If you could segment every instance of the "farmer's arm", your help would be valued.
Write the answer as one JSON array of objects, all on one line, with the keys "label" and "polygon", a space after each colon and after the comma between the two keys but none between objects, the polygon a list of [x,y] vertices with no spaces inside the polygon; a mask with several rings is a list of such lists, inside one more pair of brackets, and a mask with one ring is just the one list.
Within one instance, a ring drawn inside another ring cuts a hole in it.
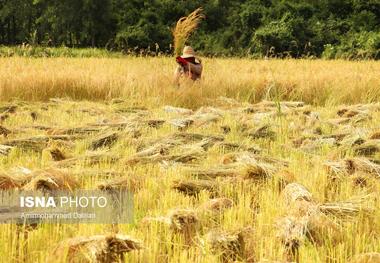
[{"label": "farmer's arm", "polygon": [[178,83],[179,81],[179,79],[183,71],[183,70],[182,66],[178,66],[175,70],[174,75],[174,83]]}]

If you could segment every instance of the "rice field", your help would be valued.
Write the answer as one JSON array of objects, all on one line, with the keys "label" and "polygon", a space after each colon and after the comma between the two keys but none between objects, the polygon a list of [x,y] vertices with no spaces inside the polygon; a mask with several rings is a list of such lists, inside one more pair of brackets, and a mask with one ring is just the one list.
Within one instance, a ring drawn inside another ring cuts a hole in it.
[{"label": "rice field", "polygon": [[380,63],[372,61],[359,62],[308,60],[281,60],[205,59],[204,79],[198,84],[183,83],[178,90],[172,84],[173,62],[170,58],[86,59],[32,59],[15,57],[0,59],[0,189],[26,189],[30,190],[75,188],[104,190],[126,188],[134,192],[134,214],[132,224],[46,224],[28,225],[0,224],[0,262],[276,262],[380,262],[380,102]]},{"label": "rice field", "polygon": [[166,57],[93,58],[32,58],[18,57],[0,58],[0,98],[3,102],[17,99],[29,101],[44,101],[56,97],[69,97],[76,100],[100,101],[115,98],[126,98],[130,101],[139,102],[146,105],[157,107],[168,104],[196,109],[201,106],[208,105],[210,99],[215,99],[221,96],[233,98],[241,101],[254,103],[263,99],[270,100],[296,100],[303,101],[309,104],[321,106],[373,102],[380,101],[380,65],[379,61],[307,60],[262,60],[207,58],[203,59],[204,71],[201,84],[191,85],[183,85],[179,91],[173,86],[173,77],[175,66],[174,58]]}]

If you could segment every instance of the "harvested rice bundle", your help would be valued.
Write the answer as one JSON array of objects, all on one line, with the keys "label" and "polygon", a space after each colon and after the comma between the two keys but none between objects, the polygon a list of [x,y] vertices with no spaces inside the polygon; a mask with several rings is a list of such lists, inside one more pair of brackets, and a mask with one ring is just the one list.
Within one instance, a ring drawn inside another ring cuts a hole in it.
[{"label": "harvested rice bundle", "polygon": [[276,167],[286,167],[289,165],[288,161],[281,159],[273,157],[267,156],[263,156],[255,154],[251,152],[243,151],[244,152],[239,152],[226,154],[223,156],[221,161],[223,164],[227,164],[238,163],[248,164],[253,163],[251,164],[264,163],[269,164]]},{"label": "harvested rice bundle", "polygon": [[55,166],[60,168],[67,167],[75,166],[75,165],[80,163],[84,163],[88,165],[93,165],[101,163],[101,162],[114,163],[121,159],[121,156],[113,154],[100,152],[101,153],[88,153],[82,156],[78,157],[74,157],[59,161],[54,164]]},{"label": "harvested rice bundle", "polygon": [[211,168],[192,167],[186,168],[185,171],[191,174],[200,178],[209,179],[214,179],[218,177],[235,177],[239,176],[239,170],[236,165],[222,165],[224,166],[210,167]]},{"label": "harvested rice bundle", "polygon": [[28,183],[24,185],[22,189],[26,191],[36,191],[34,190],[42,191],[46,191],[46,192],[58,190],[68,190],[70,191],[76,189],[79,185],[76,179],[69,174],[61,170],[53,169],[48,169],[46,170],[42,170],[36,171],[31,174],[32,178]]},{"label": "harvested rice bundle", "polygon": [[194,125],[197,127],[217,122],[222,118],[220,113],[211,112],[209,113],[197,113],[193,116],[194,120]]},{"label": "harvested rice bundle", "polygon": [[294,173],[286,169],[282,169],[280,170],[274,174],[274,178],[277,180],[279,189],[280,192],[284,190],[284,189],[287,185],[292,183],[295,182],[296,177],[295,177]]},{"label": "harvested rice bundle", "polygon": [[171,138],[171,136],[166,136],[168,137],[161,138],[154,140],[143,141],[139,142],[139,143],[136,150],[138,155],[142,157],[143,156],[148,156],[158,152],[161,152],[157,150],[159,149],[164,149],[165,151],[169,151],[169,149],[173,148],[173,147],[182,145],[186,143],[184,140]]},{"label": "harvested rice bundle", "polygon": [[207,168],[194,167],[190,167],[185,170],[192,175],[200,178],[209,179],[214,179],[218,177],[233,177],[237,179],[245,180],[250,179],[248,180],[260,181],[265,180],[271,177],[275,173],[276,169],[275,167],[267,163],[251,162],[249,163],[236,163]]},{"label": "harvested rice bundle", "polygon": [[0,108],[0,112],[3,113],[15,113],[17,108],[19,107],[16,105],[5,105],[7,106],[3,106]]},{"label": "harvested rice bundle", "polygon": [[150,120],[145,120],[146,123],[149,127],[159,129],[165,122],[165,120],[159,119],[148,119]]},{"label": "harvested rice bundle", "polygon": [[367,121],[371,119],[371,116],[367,114],[363,113],[361,113],[352,117],[347,117],[335,118],[327,120],[327,123],[334,126],[338,126],[346,124],[356,124],[362,122]]},{"label": "harvested rice bundle", "polygon": [[336,146],[341,145],[350,146],[353,144],[357,143],[361,143],[360,137],[358,138],[355,136],[349,136],[352,134],[346,133],[335,133],[337,134],[332,134],[324,135],[320,136],[315,134],[309,135],[305,135],[292,141],[293,145],[298,148],[300,147],[305,149],[309,148],[311,149],[315,149],[319,148],[324,145]]},{"label": "harvested rice bundle", "polygon": [[178,146],[187,144],[191,144],[203,141],[206,141],[214,143],[219,142],[224,140],[224,137],[217,135],[206,135],[194,133],[178,132],[179,133],[174,133],[162,138],[144,142],[139,145],[137,149],[140,152],[146,149],[151,149],[156,147],[163,146],[169,149]]},{"label": "harvested rice bundle", "polygon": [[129,190],[135,192],[137,192],[143,185],[143,183],[145,179],[141,176],[135,177],[137,176],[124,176],[119,178],[115,178],[102,182],[98,184],[97,188],[103,191],[113,192],[116,191],[125,190]]},{"label": "harvested rice bundle", "polygon": [[349,148],[351,147],[360,145],[364,143],[365,141],[365,140],[361,134],[356,134],[356,133],[354,134],[350,134],[344,137],[339,143],[341,146]]},{"label": "harvested rice bundle", "polygon": [[322,213],[329,214],[342,218],[352,218],[356,216],[361,212],[368,214],[373,213],[373,209],[369,207],[370,196],[360,196],[362,197],[352,198],[351,200],[329,203],[325,203],[318,206]]},{"label": "harvested rice bundle", "polygon": [[177,180],[173,182],[172,187],[174,189],[178,191],[187,195],[195,196],[199,194],[202,191],[208,191],[215,194],[217,186],[216,183],[210,180]]},{"label": "harvested rice bundle", "polygon": [[193,125],[197,127],[217,122],[221,119],[221,115],[214,113],[196,113],[196,114],[189,116],[191,117],[180,119],[174,119],[168,122],[171,124],[176,127],[177,127],[181,130],[183,130]]},{"label": "harvested rice bundle", "polygon": [[9,118],[9,114],[0,114],[0,123],[2,123],[7,119]]},{"label": "harvested rice bundle", "polygon": [[61,242],[55,249],[53,253],[53,258],[51,258],[50,262],[55,262],[59,258],[65,258],[68,262],[72,263],[76,262],[101,263],[117,262],[124,261],[124,253],[142,249],[142,242],[126,235],[117,234],[115,235],[98,235],[87,237],[75,237]]},{"label": "harvested rice bundle", "polygon": [[325,166],[327,167],[329,173],[339,176],[340,175],[348,175],[352,174],[356,172],[362,172],[374,175],[379,178],[380,174],[380,165],[366,158],[362,157],[359,157],[355,158],[347,158],[340,161],[331,161],[325,162]]},{"label": "harvested rice bundle", "polygon": [[51,142],[49,147],[43,150],[43,155],[46,151],[53,161],[61,161],[67,159],[67,157],[65,153],[63,151],[61,146],[60,148],[60,145],[53,141],[54,142]]},{"label": "harvested rice bundle", "polygon": [[174,113],[184,115],[189,115],[193,114],[193,111],[190,109],[176,107],[170,106],[164,106],[163,110],[168,113]]},{"label": "harvested rice bundle", "polygon": [[175,233],[181,234],[183,237],[186,245],[191,245],[193,242],[196,235],[197,231],[200,227],[199,220],[196,211],[191,209],[174,209],[169,211],[168,215],[164,217],[163,216],[157,217],[145,217],[142,221],[143,224],[154,222],[162,223],[167,226]]},{"label": "harvested rice bundle", "polygon": [[304,102],[296,101],[279,101],[281,102],[269,101],[264,100],[260,102],[253,105],[253,106],[258,107],[266,107],[277,108],[279,105],[283,107],[295,108],[304,107],[305,105],[305,103]]},{"label": "harvested rice bundle", "polygon": [[223,197],[219,198],[217,198],[211,199],[202,204],[198,207],[198,211],[216,213],[220,213],[224,211],[226,209],[231,208],[234,204],[234,203],[231,199]]},{"label": "harvested rice bundle", "polygon": [[378,103],[370,103],[366,104],[359,104],[343,107],[338,110],[337,113],[338,116],[349,115],[358,115],[354,113],[356,112],[367,112],[365,113],[371,112],[375,112],[380,110],[380,104]]},{"label": "harvested rice bundle", "polygon": [[21,176],[8,174],[4,173],[0,173],[0,190],[7,190],[17,188],[19,188],[28,181],[29,177],[27,176]]},{"label": "harvested rice bundle", "polygon": [[186,43],[186,42],[190,36],[196,29],[201,20],[205,17],[202,13],[203,9],[202,8],[198,8],[187,16],[188,17],[183,17],[179,19],[172,33],[173,33],[174,43],[174,54],[175,56],[179,56]]},{"label": "harvested rice bundle", "polygon": [[8,156],[11,151],[14,147],[5,145],[0,145],[0,155],[4,156]]},{"label": "harvested rice bundle", "polygon": [[189,146],[185,146],[179,149],[180,150],[176,153],[169,154],[164,160],[167,161],[185,163],[191,162],[197,160],[198,160],[202,157],[204,157],[206,153],[204,149],[202,147],[195,145],[191,145]]},{"label": "harvested rice bundle", "polygon": [[221,107],[228,108],[234,108],[242,106],[242,103],[232,98],[229,98],[221,96],[219,97],[213,101],[214,103],[215,104]]},{"label": "harvested rice bundle", "polygon": [[333,147],[338,145],[336,139],[332,138],[319,138],[321,139],[311,140],[307,140],[307,139],[303,141],[299,148],[304,151],[308,152],[312,152],[320,149],[327,146],[329,147]]},{"label": "harvested rice bundle", "polygon": [[213,253],[217,254],[220,258],[222,262],[234,262],[244,260],[245,256],[245,243],[243,233],[242,231],[231,231],[217,230],[213,230],[208,232],[201,241],[204,247],[208,248]]},{"label": "harvested rice bundle", "polygon": [[217,108],[209,106],[205,107],[203,107],[205,106],[201,107],[196,111],[194,115],[196,116],[200,116],[208,114],[218,115],[216,116],[222,117],[228,112],[222,109]]},{"label": "harvested rice bundle", "polygon": [[285,254],[286,260],[291,261],[299,262],[299,249],[307,238],[316,245],[322,245],[326,243],[338,244],[342,239],[342,231],[340,227],[325,215],[316,210],[312,210],[313,212],[305,216],[296,216],[290,215],[283,218],[277,222],[277,236],[281,241],[285,248]]},{"label": "harvested rice bundle", "polygon": [[185,143],[189,143],[197,141],[200,141],[207,138],[216,141],[223,141],[224,139],[224,137],[219,135],[207,135],[195,133],[179,132],[180,133],[175,133],[170,136],[174,139],[180,139],[185,141]]},{"label": "harvested rice bundle", "polygon": [[353,149],[354,153],[361,156],[371,156],[379,152],[380,152],[380,140],[368,140],[359,145],[356,145]]},{"label": "harvested rice bundle", "polygon": [[369,139],[378,140],[380,139],[380,130],[378,130],[373,132],[369,135]]},{"label": "harvested rice bundle", "polygon": [[242,166],[240,174],[242,179],[249,179],[258,180],[258,181],[267,179],[273,176],[273,175],[277,170],[274,166],[268,163],[261,162],[257,162],[255,163],[251,162],[243,165]]},{"label": "harvested rice bundle", "polygon": [[353,173],[355,174],[351,175],[352,181],[355,186],[366,187],[370,186],[368,181],[371,179],[369,175],[364,173],[358,172],[360,173]]},{"label": "harvested rice bundle", "polygon": [[129,157],[124,164],[131,165],[162,162],[173,162],[186,163],[194,161],[199,159],[205,155],[205,152],[203,148],[197,145],[192,145],[188,146],[184,146],[170,151],[166,148],[162,147],[162,148],[153,147],[154,151],[148,149],[138,153],[133,156]]},{"label": "harvested rice bundle", "polygon": [[311,202],[312,200],[312,195],[303,185],[296,183],[291,183],[287,185],[283,191],[284,198],[287,205],[290,205],[297,201],[302,201]]},{"label": "harvested rice bundle", "polygon": [[370,253],[365,253],[357,255],[356,255],[348,262],[351,263],[379,263],[380,261],[380,253],[376,252],[368,252]]},{"label": "harvested rice bundle", "polygon": [[88,147],[92,150],[95,150],[102,147],[109,147],[113,145],[118,139],[120,134],[119,133],[119,132],[110,131],[103,134],[101,134],[95,138],[90,142],[90,147]]},{"label": "harvested rice bundle", "polygon": [[187,118],[183,119],[173,119],[169,121],[169,123],[181,130],[183,130],[189,127],[194,123],[194,119],[192,118]]},{"label": "harvested rice bundle", "polygon": [[61,161],[65,159],[66,159],[66,157],[64,153],[58,148],[49,148],[49,151],[51,155],[53,160],[56,161]]},{"label": "harvested rice bundle", "polygon": [[224,135],[225,134],[229,134],[231,131],[231,127],[227,125],[223,125],[221,126],[220,127],[220,128]]},{"label": "harvested rice bundle", "polygon": [[10,130],[0,125],[0,135],[4,135],[2,136],[6,137],[12,132]]},{"label": "harvested rice bundle", "polygon": [[246,151],[251,153],[258,154],[262,152],[262,149],[258,146],[254,145],[249,146],[237,143],[227,142],[218,142],[214,145],[224,150],[225,151]]},{"label": "harvested rice bundle", "polygon": [[102,131],[103,128],[101,127],[96,127],[86,126],[82,126],[84,127],[65,128],[50,128],[47,130],[47,134],[50,135],[84,135],[98,132]]},{"label": "harvested rice bundle", "polygon": [[62,143],[67,144],[72,144],[73,139],[74,140],[78,138],[77,137],[69,135],[43,135],[39,136],[36,136],[27,138],[17,139],[7,141],[3,142],[4,145],[21,148],[22,149],[37,151],[37,152],[41,151],[45,148],[47,147],[49,141],[54,141],[58,142],[62,141]]},{"label": "harvested rice bundle", "polygon": [[287,216],[278,221],[276,225],[277,231],[276,235],[281,241],[285,248],[285,252],[286,260],[291,262],[296,261],[294,262],[299,262],[299,250],[300,246],[304,243],[306,237],[307,227],[307,218],[299,218],[292,216]]},{"label": "harvested rice bundle", "polygon": [[257,262],[258,263],[291,263],[293,262],[286,261],[282,261],[270,260],[264,259]]},{"label": "harvested rice bundle", "polygon": [[[277,226],[278,232],[277,236],[279,237],[285,247],[285,251],[287,260],[299,262],[299,248],[306,238],[316,244],[322,244],[330,240],[335,243],[340,241],[342,234],[341,229],[322,212],[319,205],[313,201],[311,193],[302,185],[295,183],[291,183],[284,188],[283,195],[286,203],[289,207],[288,211],[288,215],[278,222]],[[325,237],[329,235],[329,239]]]},{"label": "harvested rice bundle", "polygon": [[247,136],[249,136],[253,138],[254,139],[266,138],[271,140],[275,139],[276,133],[272,130],[270,125],[268,123],[257,128],[250,130],[247,132]]},{"label": "harvested rice bundle", "polygon": [[342,109],[337,112],[337,115],[341,117],[345,117],[350,118],[355,116],[359,114],[368,114],[368,112],[362,110],[345,108],[346,109]]}]

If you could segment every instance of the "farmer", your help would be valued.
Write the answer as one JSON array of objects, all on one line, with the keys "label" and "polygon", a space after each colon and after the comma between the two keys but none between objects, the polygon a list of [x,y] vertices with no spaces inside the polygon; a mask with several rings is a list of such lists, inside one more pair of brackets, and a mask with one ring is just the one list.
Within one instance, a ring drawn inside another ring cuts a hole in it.
[{"label": "farmer", "polygon": [[201,78],[202,70],[202,65],[201,60],[195,57],[195,53],[192,47],[188,46],[185,46],[183,50],[183,54],[180,56],[176,57],[176,61],[178,64],[178,66],[175,71],[175,83],[179,85],[179,80],[182,76],[190,79],[194,81]]}]

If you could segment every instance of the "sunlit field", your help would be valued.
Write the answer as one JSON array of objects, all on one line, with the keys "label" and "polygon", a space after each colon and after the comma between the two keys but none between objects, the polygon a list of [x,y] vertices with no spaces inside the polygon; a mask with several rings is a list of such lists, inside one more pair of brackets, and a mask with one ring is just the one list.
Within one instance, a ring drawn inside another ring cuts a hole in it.
[{"label": "sunlit field", "polygon": [[68,97],[78,100],[104,100],[121,97],[141,103],[159,106],[164,104],[179,105],[195,108],[199,106],[208,104],[208,99],[212,99],[222,96],[232,97],[242,101],[255,102],[265,99],[272,99],[301,100],[311,104],[320,105],[328,105],[377,101],[380,97],[380,63],[373,61],[350,62],[346,61],[300,60],[258,60],[236,59],[204,59],[204,72],[202,81],[193,85],[182,85],[181,89],[176,89],[172,83],[175,63],[173,58],[145,58],[139,57],[117,58],[49,58],[41,59],[12,57],[14,58],[0,58],[0,99],[5,100],[19,99],[24,100],[46,100],[53,97]]},{"label": "sunlit field", "polygon": [[[312,263],[379,262],[365,261],[368,257],[379,261],[380,234],[380,62],[369,61],[203,59],[205,69],[202,81],[194,83],[182,82],[178,88],[172,82],[175,65],[172,58],[24,58],[0,58],[0,189],[24,189],[41,190],[40,186],[61,189],[72,187],[87,189],[130,189],[134,194],[134,215],[132,224],[76,224],[0,225],[0,262],[176,262],[308,262]],[[127,249],[112,246],[101,238],[125,245],[130,241],[135,243]]]}]

